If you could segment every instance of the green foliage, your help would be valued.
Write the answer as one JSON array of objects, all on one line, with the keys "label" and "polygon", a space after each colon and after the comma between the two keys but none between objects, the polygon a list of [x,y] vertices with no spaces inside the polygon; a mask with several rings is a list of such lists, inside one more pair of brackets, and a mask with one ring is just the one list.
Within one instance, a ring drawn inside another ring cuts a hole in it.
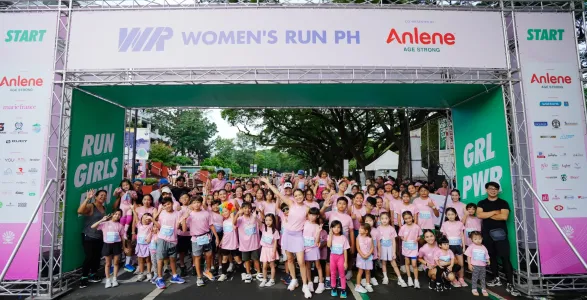
[{"label": "green foliage", "polygon": [[161,143],[151,144],[150,152],[149,154],[151,162],[161,162],[165,164],[166,165],[170,165],[173,157],[173,150],[171,147]]},{"label": "green foliage", "polygon": [[172,158],[172,163],[178,165],[189,166],[194,164],[194,160],[192,158],[184,156],[176,156]]},{"label": "green foliage", "polygon": [[144,181],[144,185],[152,185],[158,182],[158,179],[156,178],[145,178]]}]

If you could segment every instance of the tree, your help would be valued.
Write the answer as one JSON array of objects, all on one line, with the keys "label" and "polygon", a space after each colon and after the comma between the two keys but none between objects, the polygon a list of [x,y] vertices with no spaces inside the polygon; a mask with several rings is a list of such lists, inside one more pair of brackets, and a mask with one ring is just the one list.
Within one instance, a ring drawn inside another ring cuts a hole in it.
[{"label": "tree", "polygon": [[187,166],[193,165],[194,163],[193,159],[185,156],[174,156],[171,161],[173,164]]},{"label": "tree", "polygon": [[170,165],[173,157],[173,150],[170,146],[160,143],[156,143],[151,145],[149,156],[150,160],[154,162],[161,162],[165,164],[166,165]]}]

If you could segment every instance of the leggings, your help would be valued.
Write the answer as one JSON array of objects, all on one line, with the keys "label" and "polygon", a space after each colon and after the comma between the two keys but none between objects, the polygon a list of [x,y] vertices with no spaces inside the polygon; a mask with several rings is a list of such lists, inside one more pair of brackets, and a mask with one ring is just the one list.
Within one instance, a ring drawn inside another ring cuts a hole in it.
[{"label": "leggings", "polygon": [[340,254],[332,254],[331,252],[330,257],[330,265],[331,281],[333,286],[336,286],[337,273],[338,274],[340,278],[341,287],[342,291],[346,289],[346,280],[344,266],[344,255]]},{"label": "leggings", "polygon": [[82,268],[82,277],[88,277],[90,271],[93,273],[97,273],[100,266],[101,257],[102,257],[101,253],[103,245],[102,239],[96,239],[83,236],[83,244],[84,252],[85,256]]}]

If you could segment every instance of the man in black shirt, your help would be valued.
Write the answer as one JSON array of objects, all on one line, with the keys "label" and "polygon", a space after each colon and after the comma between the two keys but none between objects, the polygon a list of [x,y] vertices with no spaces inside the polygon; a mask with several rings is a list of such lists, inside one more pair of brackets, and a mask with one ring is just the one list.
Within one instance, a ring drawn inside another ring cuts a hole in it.
[{"label": "man in black shirt", "polygon": [[172,187],[171,190],[172,193],[174,198],[179,201],[179,197],[180,198],[182,194],[186,194],[191,192],[192,191],[189,187],[185,186],[185,181],[186,181],[185,177],[181,176],[178,176],[176,180],[176,186]]},{"label": "man in black shirt", "polygon": [[486,284],[489,286],[502,286],[498,273],[498,257],[501,259],[502,265],[507,278],[506,290],[513,296],[519,296],[520,294],[515,288],[513,284],[513,270],[510,259],[510,247],[508,237],[507,224],[506,222],[509,216],[510,210],[509,204],[504,200],[497,197],[501,186],[495,182],[488,182],[485,186],[487,195],[486,199],[480,201],[477,205],[477,217],[482,220],[482,225],[483,245],[487,248],[490,259],[490,267],[495,278]]}]

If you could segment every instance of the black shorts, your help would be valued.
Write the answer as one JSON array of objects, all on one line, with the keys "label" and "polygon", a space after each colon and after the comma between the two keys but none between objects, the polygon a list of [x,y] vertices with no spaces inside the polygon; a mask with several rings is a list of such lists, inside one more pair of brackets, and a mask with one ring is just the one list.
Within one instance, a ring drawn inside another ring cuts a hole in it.
[{"label": "black shorts", "polygon": [[[211,240],[212,250],[214,253],[218,253],[218,251],[219,247],[216,246],[216,238],[212,233]],[[220,244],[221,239],[222,241],[223,236],[223,232],[217,232],[219,240],[218,243],[219,246]]]},{"label": "black shorts", "polygon": [[240,251],[236,249],[234,250],[229,250],[220,248],[219,251],[220,254],[224,256],[230,256],[228,255],[235,257],[240,257],[241,255]]},{"label": "black shorts", "polygon": [[460,245],[453,245],[449,246],[449,248],[453,253],[455,255],[463,255],[463,247]]},{"label": "black shorts", "polygon": [[259,261],[260,255],[260,251],[258,248],[257,250],[242,252],[242,259],[244,262],[252,260],[255,261]]},{"label": "black shorts", "polygon": [[177,251],[179,253],[188,253],[191,249],[192,245],[191,244],[191,236],[178,236]]},{"label": "black shorts", "polygon": [[102,249],[102,256],[114,256],[121,255],[122,253],[122,242],[118,242],[114,243],[104,243]]}]

